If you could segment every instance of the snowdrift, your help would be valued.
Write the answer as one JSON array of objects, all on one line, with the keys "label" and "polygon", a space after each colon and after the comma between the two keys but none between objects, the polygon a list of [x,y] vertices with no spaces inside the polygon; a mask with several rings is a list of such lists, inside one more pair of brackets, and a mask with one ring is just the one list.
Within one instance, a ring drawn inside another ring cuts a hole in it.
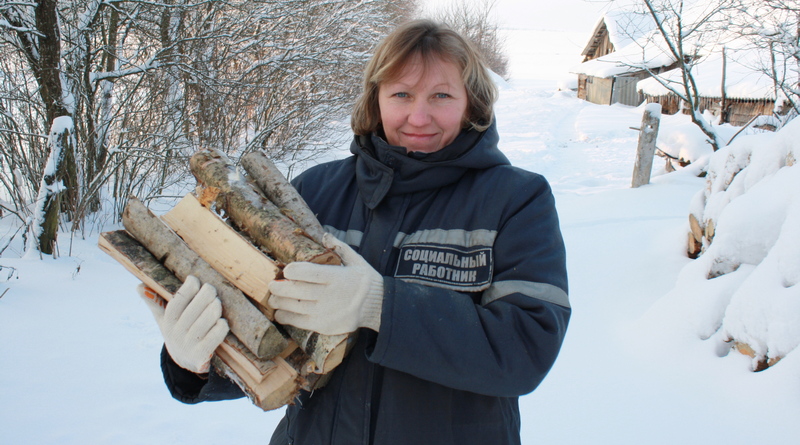
[{"label": "snowdrift", "polygon": [[670,297],[686,304],[687,312],[697,335],[704,339],[714,338],[719,344],[718,350],[722,355],[732,348],[752,357],[752,370],[759,371],[773,365],[797,348],[800,343],[800,218],[800,167],[796,164],[800,153],[800,120],[795,120],[777,133],[745,136],[710,156],[708,163],[706,185],[692,200],[690,214],[700,225],[694,229],[702,232],[702,252],[698,259],[684,268]]}]

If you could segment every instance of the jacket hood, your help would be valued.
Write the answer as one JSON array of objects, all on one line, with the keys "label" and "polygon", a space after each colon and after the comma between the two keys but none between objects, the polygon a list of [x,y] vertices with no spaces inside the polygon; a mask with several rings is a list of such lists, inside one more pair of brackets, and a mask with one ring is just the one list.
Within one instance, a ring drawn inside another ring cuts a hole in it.
[{"label": "jacket hood", "polygon": [[436,152],[427,154],[414,152],[407,154],[405,148],[391,145],[378,135],[361,136],[355,135],[350,151],[357,156],[356,173],[359,190],[368,208],[374,209],[385,197],[440,188],[455,182],[471,169],[485,169],[500,165],[510,165],[509,159],[497,148],[499,138],[495,122],[485,131],[463,130],[452,143]]}]

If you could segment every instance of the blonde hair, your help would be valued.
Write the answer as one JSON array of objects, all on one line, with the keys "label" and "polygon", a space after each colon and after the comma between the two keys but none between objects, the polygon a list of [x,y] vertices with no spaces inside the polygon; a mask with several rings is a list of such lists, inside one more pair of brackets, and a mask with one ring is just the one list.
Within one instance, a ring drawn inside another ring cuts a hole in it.
[{"label": "blonde hair", "polygon": [[438,59],[455,64],[461,71],[468,97],[467,111],[464,119],[463,128],[471,127],[479,131],[484,131],[491,125],[493,118],[493,106],[498,94],[482,56],[472,44],[458,33],[441,24],[428,20],[415,20],[400,26],[379,43],[365,69],[363,81],[363,89],[355,104],[351,119],[351,127],[356,135],[367,135],[378,130],[381,124],[378,100],[378,93],[381,83],[398,79],[407,63],[415,57],[420,57],[425,70],[434,61]]}]

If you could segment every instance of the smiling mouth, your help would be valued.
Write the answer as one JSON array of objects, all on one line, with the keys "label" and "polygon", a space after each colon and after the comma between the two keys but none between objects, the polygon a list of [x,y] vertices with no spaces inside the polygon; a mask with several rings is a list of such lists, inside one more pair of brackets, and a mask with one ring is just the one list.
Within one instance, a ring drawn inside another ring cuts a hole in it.
[{"label": "smiling mouth", "polygon": [[429,134],[418,134],[404,133],[405,136],[411,138],[431,138],[435,136],[436,134],[437,133]]}]

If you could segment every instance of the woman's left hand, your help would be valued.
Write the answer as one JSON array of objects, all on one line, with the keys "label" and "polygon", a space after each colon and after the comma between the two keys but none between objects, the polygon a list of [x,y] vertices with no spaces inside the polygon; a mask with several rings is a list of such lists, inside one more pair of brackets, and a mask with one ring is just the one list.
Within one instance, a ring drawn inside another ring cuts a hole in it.
[{"label": "woman's left hand", "polygon": [[327,248],[332,249],[343,259],[343,266],[322,265],[305,262],[290,263],[283,270],[284,279],[274,281],[268,286],[271,293],[268,304],[276,310],[274,321],[327,335],[334,335],[352,332],[361,327],[366,327],[378,332],[380,327],[383,297],[383,277],[362,257],[345,243],[340,241],[330,234],[326,234],[323,239],[323,245]]}]

